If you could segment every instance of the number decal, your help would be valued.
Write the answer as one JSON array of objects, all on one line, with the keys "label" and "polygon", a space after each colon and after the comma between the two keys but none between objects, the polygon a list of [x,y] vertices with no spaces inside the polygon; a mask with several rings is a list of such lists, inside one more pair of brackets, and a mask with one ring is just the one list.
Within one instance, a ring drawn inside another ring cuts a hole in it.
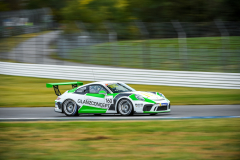
[{"label": "number decal", "polygon": [[112,103],[112,99],[106,99],[106,103]]},{"label": "number decal", "polygon": [[105,103],[108,104],[113,104],[113,97],[111,96],[106,96],[105,99]]}]

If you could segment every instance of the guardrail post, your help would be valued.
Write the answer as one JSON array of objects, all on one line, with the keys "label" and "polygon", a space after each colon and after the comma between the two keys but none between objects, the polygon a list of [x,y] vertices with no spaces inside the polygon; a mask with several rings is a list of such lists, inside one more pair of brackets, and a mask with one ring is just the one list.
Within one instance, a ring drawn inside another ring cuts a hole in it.
[{"label": "guardrail post", "polygon": [[188,70],[188,58],[187,47],[186,34],[181,25],[180,22],[176,21],[172,21],[173,26],[177,32],[178,33],[178,37],[179,49],[180,58],[182,61],[183,69]]},{"label": "guardrail post", "polygon": [[[19,47],[20,49],[20,51],[18,55],[20,55],[19,58],[19,62],[22,62],[20,61],[24,62],[24,51],[25,49],[23,45],[22,46],[22,42]],[[27,15],[26,15],[24,10],[20,12],[22,18],[23,17],[27,17]],[[24,39],[23,36],[22,39]],[[24,25],[24,27],[25,27],[25,26]],[[20,32],[20,34],[21,34],[21,33]]]},{"label": "guardrail post", "polygon": [[111,24],[112,23],[106,22],[104,24],[108,32],[108,39],[110,43],[111,47],[110,45],[112,53],[111,60],[112,65],[118,65],[118,61],[114,61],[119,59],[117,58],[119,57],[116,51],[118,50],[114,49],[118,46],[115,46],[114,42],[117,42],[117,33],[113,28]]},{"label": "guardrail post", "polygon": [[226,67],[228,64],[228,59],[229,61],[228,57],[231,57],[231,55],[227,55],[231,53],[227,53],[226,50],[228,48],[229,44],[229,34],[225,26],[224,27],[224,23],[219,19],[214,21],[216,22],[215,23],[220,32],[221,36],[222,44],[222,59],[223,71],[226,71]]},{"label": "guardrail post", "polygon": [[42,63],[43,65],[43,58],[44,54],[43,56],[44,52],[43,49],[44,43],[44,39],[43,35],[40,35],[39,38],[36,37],[37,40],[38,38],[40,42],[39,51],[39,63]]},{"label": "guardrail post", "polygon": [[151,66],[149,65],[151,61],[150,55],[151,56],[149,53],[149,45],[147,40],[149,37],[149,33],[147,29],[144,25],[143,22],[139,21],[135,21],[136,26],[138,27],[142,36],[143,43],[142,44],[143,49],[142,50],[142,54],[143,66],[144,68],[148,68]]},{"label": "guardrail post", "polygon": [[80,46],[84,46],[80,48],[82,49],[83,47],[84,49],[83,56],[84,54],[83,59],[85,61],[89,61],[87,60],[91,61],[90,48],[88,48],[89,39],[90,35],[85,26],[83,22],[79,22],[75,21],[75,23],[78,28],[83,30],[83,37],[82,37],[84,40],[84,44]]},{"label": "guardrail post", "polygon": [[[2,45],[1,43],[0,53],[1,51],[1,59],[8,60],[10,59],[10,52],[8,50],[8,45],[10,44],[6,43],[9,41],[5,41],[5,44],[7,45]],[[9,37],[7,35],[7,30],[5,26],[3,26],[2,29],[2,33],[1,37],[4,41],[4,37],[5,38]]]}]

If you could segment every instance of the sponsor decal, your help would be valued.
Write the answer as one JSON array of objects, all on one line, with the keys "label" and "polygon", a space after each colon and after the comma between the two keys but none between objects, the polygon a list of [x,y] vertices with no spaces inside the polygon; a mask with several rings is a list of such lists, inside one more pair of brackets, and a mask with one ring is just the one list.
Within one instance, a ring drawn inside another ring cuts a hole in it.
[{"label": "sponsor decal", "polygon": [[160,106],[167,106],[169,104],[167,103],[160,103]]},{"label": "sponsor decal", "polygon": [[169,104],[167,103],[156,103],[155,106],[167,106]]},{"label": "sponsor decal", "polygon": [[143,104],[135,104],[136,107],[143,107]]},{"label": "sponsor decal", "polygon": [[108,109],[109,108],[111,104],[101,103],[97,102],[87,99],[86,100],[78,99],[78,103],[83,104],[84,104],[92,106],[99,107],[104,109]]},{"label": "sponsor decal", "polygon": [[150,98],[150,97],[156,99],[160,98],[159,97],[152,93],[142,92],[140,94],[145,97]]}]

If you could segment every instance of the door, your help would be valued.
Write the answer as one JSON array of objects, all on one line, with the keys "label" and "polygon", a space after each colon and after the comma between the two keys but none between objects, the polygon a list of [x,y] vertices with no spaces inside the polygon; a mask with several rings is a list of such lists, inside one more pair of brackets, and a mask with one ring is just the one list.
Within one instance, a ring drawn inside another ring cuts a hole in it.
[{"label": "door", "polygon": [[78,99],[78,103],[82,106],[79,110],[79,113],[106,113],[112,103],[111,97],[108,96],[104,94],[99,94],[100,91],[105,91],[106,93],[110,93],[101,85],[96,84],[92,85],[89,85],[88,88],[88,93],[86,93],[84,99]]}]

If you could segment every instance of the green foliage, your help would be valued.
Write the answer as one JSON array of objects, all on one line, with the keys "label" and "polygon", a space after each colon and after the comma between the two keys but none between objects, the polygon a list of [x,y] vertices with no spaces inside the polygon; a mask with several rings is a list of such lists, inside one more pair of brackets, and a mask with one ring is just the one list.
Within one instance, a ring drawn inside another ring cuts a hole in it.
[{"label": "green foliage", "polygon": [[66,7],[62,11],[65,20],[79,20],[85,22],[91,22],[91,23],[107,21],[119,22],[123,22],[130,21],[136,19],[146,22],[159,22],[175,20],[183,21],[196,22],[212,21],[215,19],[221,19],[225,20],[238,21],[240,12],[239,13],[240,2],[232,0],[214,0],[210,1],[206,0],[197,0],[185,1],[173,0],[171,1],[165,0],[104,0],[73,0],[68,3]]},{"label": "green foliage", "polygon": [[68,1],[64,0],[28,0],[26,4],[26,9],[30,9],[47,8],[51,8],[52,12],[52,16],[53,15],[55,20],[59,21],[63,19],[62,15],[61,14],[61,8],[62,8],[66,6],[66,2]]},{"label": "green foliage", "polygon": [[159,22],[175,20],[193,22],[213,21],[215,19],[221,19],[225,21],[239,21],[240,9],[240,1],[236,0],[189,0],[191,1],[183,0],[113,0],[26,0],[22,1],[16,0],[2,0],[0,3],[0,10],[3,11],[11,10],[28,9],[35,9],[40,8],[47,7],[51,8],[54,16],[57,21],[68,21],[79,20],[85,22],[89,22],[94,23],[108,21],[119,22],[123,22],[130,21],[134,19],[138,19],[142,21],[149,22]]},{"label": "green foliage", "polygon": [[128,16],[126,11],[127,1],[125,0],[117,0],[119,1],[113,0],[103,0],[99,1],[95,0],[72,0],[74,1],[70,1],[66,7],[62,9],[62,15],[64,16],[64,20],[68,21],[72,21],[79,20],[83,22],[92,23],[96,23],[105,21],[107,20],[120,22],[118,21],[126,21],[128,20]]},{"label": "green foliage", "polygon": [[0,11],[9,11],[9,7],[7,3],[3,2],[0,1]]}]

